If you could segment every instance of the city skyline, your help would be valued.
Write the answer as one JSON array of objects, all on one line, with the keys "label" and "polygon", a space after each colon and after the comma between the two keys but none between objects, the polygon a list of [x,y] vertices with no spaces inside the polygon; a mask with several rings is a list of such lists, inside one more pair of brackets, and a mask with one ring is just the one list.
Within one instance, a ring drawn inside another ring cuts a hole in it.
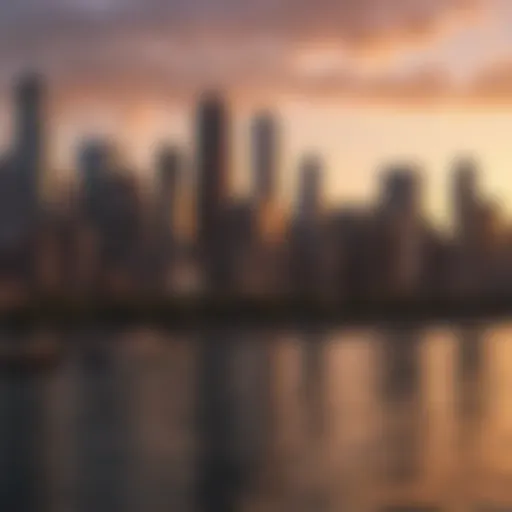
[{"label": "city skyline", "polygon": [[510,506],[510,423],[512,277],[512,0],[0,0],[0,410],[4,419],[0,431],[0,510],[66,509],[201,510],[209,512],[244,510],[382,510],[388,512]]},{"label": "city skyline", "polygon": [[[461,155],[451,168],[450,202],[455,230],[443,234],[425,213],[424,194],[428,183],[419,162],[401,159],[383,164],[376,183],[378,192],[373,202],[339,203],[334,207],[326,201],[326,160],[321,153],[309,150],[302,151],[292,209],[286,209],[276,191],[283,172],[280,163],[283,128],[277,114],[267,109],[256,111],[246,136],[249,145],[250,193],[240,198],[232,193],[233,162],[230,157],[235,140],[229,98],[217,90],[199,96],[193,118],[194,142],[192,153],[175,143],[160,146],[154,151],[153,167],[155,186],[151,190],[137,179],[132,165],[114,141],[97,135],[83,142],[76,154],[75,187],[58,191],[57,210],[42,199],[42,185],[45,181],[46,143],[49,133],[46,80],[41,73],[21,74],[13,92],[13,140],[10,150],[3,156],[1,174],[4,210],[0,219],[0,267],[4,286],[15,284],[40,293],[76,295],[85,298],[114,294],[147,293],[151,298],[185,292],[200,297],[212,294],[266,297],[307,297],[336,303],[343,301],[443,300],[463,297],[496,298],[512,289],[512,225],[504,220],[502,208],[481,187],[481,166],[468,155]],[[191,209],[193,228],[186,237],[179,227],[183,204]],[[195,179],[183,183],[193,168]]]},{"label": "city skyline", "polygon": [[[363,107],[302,105],[291,102],[288,110],[285,104],[273,110],[282,130],[279,175],[275,191],[283,204],[290,205],[296,188],[297,172],[303,152],[316,152],[324,158],[325,166],[326,201],[331,204],[341,202],[372,202],[378,194],[377,181],[378,175],[383,166],[399,161],[413,161],[419,164],[426,180],[425,201],[428,214],[438,225],[446,227],[451,217],[449,189],[450,171],[453,162],[459,157],[468,155],[477,159],[480,165],[482,187],[499,201],[507,214],[512,215],[512,182],[508,178],[512,152],[509,148],[508,134],[512,129],[512,111],[494,112],[487,110],[479,114],[451,109],[433,111],[428,114]],[[188,156],[193,152],[192,102],[190,108],[182,109],[175,115],[150,109],[155,114],[160,130],[145,129],[143,123],[137,126],[143,135],[127,137],[123,133],[135,131],[119,122],[119,130],[113,125],[111,129],[76,128],[75,134],[68,132],[49,113],[47,150],[48,156],[48,176],[66,180],[75,178],[76,153],[83,140],[97,135],[114,140],[126,162],[144,182],[152,184],[154,151],[163,143],[180,145]],[[272,108],[271,103],[237,110],[226,93],[232,116],[232,188],[238,194],[247,193],[251,181],[250,126],[253,118],[259,111]],[[10,145],[11,133],[9,129],[9,136],[1,137],[4,150]],[[4,114],[11,121],[12,116],[10,107]],[[450,127],[451,139],[444,133]],[[193,180],[193,169],[187,174]]]},{"label": "city skyline", "polygon": [[[427,115],[410,112],[399,112],[389,116],[383,115],[390,110],[383,110],[380,118],[367,108],[341,106],[337,109],[313,105],[300,107],[296,106],[293,116],[283,113],[283,107],[272,110],[281,130],[279,173],[275,186],[277,195],[283,204],[291,205],[296,188],[300,161],[304,152],[314,152],[322,156],[325,166],[326,202],[332,205],[341,202],[370,202],[376,199],[378,192],[378,176],[383,167],[398,161],[418,163],[426,182],[425,196],[426,212],[438,226],[447,227],[451,218],[449,187],[452,164],[460,157],[471,156],[478,160],[481,171],[481,185],[487,193],[494,196],[508,215],[512,214],[512,183],[508,178],[509,161],[512,157],[508,144],[508,131],[512,129],[512,110],[495,113],[486,110],[478,115],[462,111],[434,111]],[[179,145],[187,156],[193,152],[193,129],[190,121],[194,113],[192,107],[174,116],[170,113],[166,123],[161,119],[162,131],[139,138],[129,144],[129,139],[123,135],[123,130],[81,129],[81,136],[66,137],[62,128],[56,128],[50,112],[48,123],[47,146],[48,162],[47,175],[57,181],[74,179],[76,171],[76,154],[83,141],[95,137],[105,137],[116,143],[120,153],[142,182],[152,184],[154,176],[153,167],[154,152],[162,144]],[[266,104],[262,107],[247,108],[241,113],[234,108],[230,108],[233,135],[231,188],[238,196],[248,193],[252,178],[250,148],[252,117],[271,108]],[[459,141],[455,143],[445,139],[442,130],[443,125],[452,125]],[[4,142],[3,149],[8,149],[12,134],[0,138]],[[64,149],[59,159],[56,155],[55,140]],[[323,116],[328,116],[333,131],[323,124]],[[297,124],[289,122],[292,117],[300,117],[305,122]],[[194,169],[189,169],[187,181],[194,179]],[[427,148],[430,143],[438,148],[434,151]],[[12,109],[8,116],[4,113],[12,123]],[[487,130],[489,122],[495,129]],[[56,165],[60,161],[68,165]],[[226,93],[229,108],[231,103]]]},{"label": "city skyline", "polygon": [[340,2],[288,1],[231,4],[212,0],[205,11],[202,0],[165,2],[161,1],[75,0],[69,2],[21,0],[15,4],[0,3],[0,25],[3,36],[0,54],[0,148],[6,148],[11,142],[11,90],[13,78],[25,69],[38,68],[48,77],[50,135],[47,148],[50,171],[61,179],[74,175],[76,146],[95,133],[115,138],[131,166],[143,179],[152,180],[153,149],[164,141],[192,149],[193,130],[191,121],[198,93],[213,86],[225,92],[233,111],[233,178],[235,190],[246,190],[250,175],[248,131],[254,111],[268,108],[277,114],[282,125],[281,176],[277,193],[287,203],[296,189],[297,170],[303,151],[321,153],[325,162],[326,201],[371,201],[376,197],[375,177],[381,165],[401,159],[415,160],[423,167],[428,183],[425,198],[428,211],[438,224],[447,225],[449,214],[449,170],[453,159],[469,152],[481,161],[483,188],[498,198],[505,210],[512,214],[512,183],[509,177],[512,161],[508,135],[512,130],[512,40],[509,29],[512,18],[512,8],[507,0],[428,0]]}]

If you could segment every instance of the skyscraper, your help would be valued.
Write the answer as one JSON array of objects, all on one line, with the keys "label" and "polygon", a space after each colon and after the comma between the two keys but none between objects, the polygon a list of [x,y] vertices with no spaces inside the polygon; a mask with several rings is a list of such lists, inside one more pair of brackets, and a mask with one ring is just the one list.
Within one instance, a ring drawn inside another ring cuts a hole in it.
[{"label": "skyscraper", "polygon": [[476,162],[469,158],[462,158],[455,163],[453,171],[453,199],[455,228],[459,239],[467,243],[474,235],[476,228],[476,218],[478,211],[478,202],[477,166]]},{"label": "skyscraper", "polygon": [[158,151],[156,164],[157,170],[157,209],[158,221],[161,227],[165,230],[166,236],[171,235],[174,221],[172,213],[174,209],[177,189],[177,183],[181,165],[181,158],[179,152],[176,148],[165,146]]},{"label": "skyscraper", "polygon": [[254,187],[255,200],[259,204],[270,202],[275,196],[278,160],[278,129],[275,120],[271,114],[266,112],[262,112],[256,116],[252,124],[252,156]]},{"label": "skyscraper", "polygon": [[319,272],[322,265],[321,261],[323,234],[319,223],[321,212],[321,173],[322,169],[320,160],[314,154],[304,157],[300,168],[298,192],[298,205],[293,230],[293,245],[291,266],[293,285],[298,292],[307,296],[315,295],[322,286],[322,281],[319,277]]},{"label": "skyscraper", "polygon": [[298,216],[301,222],[309,225],[316,222],[320,213],[322,200],[321,194],[322,162],[316,155],[308,155],[302,161],[300,169]]},{"label": "skyscraper", "polygon": [[21,77],[16,86],[15,93],[16,112],[15,129],[15,159],[23,201],[26,209],[27,219],[30,222],[34,221],[37,213],[39,186],[44,163],[43,132],[43,115],[44,85],[41,77],[35,73],[27,73]]},{"label": "skyscraper", "polygon": [[105,191],[105,184],[113,163],[113,150],[107,141],[99,139],[92,139],[85,142],[82,147],[78,156],[78,167],[82,184],[82,213],[87,221],[95,227],[99,227],[102,221],[102,204]]},{"label": "skyscraper", "polygon": [[200,258],[209,286],[217,287],[223,284],[227,269],[223,267],[226,260],[224,253],[225,245],[221,239],[223,235],[221,227],[224,209],[228,196],[228,171],[229,152],[228,137],[229,125],[227,109],[220,97],[214,93],[210,93],[202,99],[198,109],[197,122],[198,204],[197,229],[200,252]]},{"label": "skyscraper", "polygon": [[229,155],[228,150],[228,115],[222,99],[214,93],[210,93],[202,101],[199,106],[197,126],[199,197],[199,236],[201,241],[208,244],[217,234],[222,209],[227,198],[228,164]]},{"label": "skyscraper", "polygon": [[282,239],[282,232],[284,228],[284,212],[276,200],[277,185],[280,151],[279,129],[278,122],[272,112],[268,110],[263,110],[258,112],[252,120],[250,130],[250,148],[252,179],[251,201],[254,212],[254,238],[251,242],[251,265],[247,273],[254,284],[254,289],[267,290],[273,288],[276,280],[279,246]]},{"label": "skyscraper", "polygon": [[408,295],[417,292],[421,280],[423,244],[421,217],[421,190],[418,171],[414,165],[400,164],[391,166],[385,173],[382,181],[381,204],[381,211],[386,227],[388,238],[386,245],[387,257],[389,267],[387,271],[388,291],[393,295]]},{"label": "skyscraper", "polygon": [[156,165],[157,173],[155,215],[154,238],[152,245],[154,253],[155,273],[157,280],[156,286],[167,285],[169,276],[171,276],[175,260],[173,256],[176,248],[175,223],[178,178],[182,163],[179,149],[164,145],[158,152],[156,156]]},{"label": "skyscraper", "polygon": [[26,217],[25,204],[20,194],[19,176],[10,156],[5,154],[0,161],[0,279],[6,278],[11,280],[15,275],[17,279],[26,273],[30,249],[29,238],[26,231]]},{"label": "skyscraper", "polygon": [[397,165],[388,169],[384,176],[383,182],[382,193],[383,206],[387,212],[403,216],[416,216],[419,214],[420,202],[420,191],[418,175],[416,168],[412,166],[404,165]]}]

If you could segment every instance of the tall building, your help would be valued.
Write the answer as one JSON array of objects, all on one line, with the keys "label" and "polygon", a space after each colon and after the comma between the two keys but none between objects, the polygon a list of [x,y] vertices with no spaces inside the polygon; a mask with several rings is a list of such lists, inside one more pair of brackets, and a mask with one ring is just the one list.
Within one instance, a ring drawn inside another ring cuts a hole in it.
[{"label": "tall building", "polygon": [[6,155],[1,158],[0,163],[0,280],[7,279],[20,279],[26,272],[30,257],[30,237],[27,237],[25,204],[20,193],[19,176],[10,156]]},{"label": "tall building", "polygon": [[251,267],[250,263],[254,248],[253,244],[255,227],[255,212],[253,206],[249,200],[237,200],[229,202],[225,210],[223,227],[224,235],[224,243],[226,244],[227,250],[224,257],[230,272],[230,281],[229,285],[234,289],[248,291],[251,287],[250,282],[256,275],[255,269]]},{"label": "tall building", "polygon": [[453,199],[455,228],[458,239],[465,243],[469,243],[476,233],[476,218],[478,214],[478,206],[479,202],[477,176],[477,168],[476,164],[472,159],[464,158],[456,162],[453,171]]},{"label": "tall building", "polygon": [[325,255],[323,265],[326,270],[326,288],[336,297],[351,300],[369,299],[375,296],[378,284],[378,273],[380,269],[381,252],[377,246],[379,241],[374,211],[366,207],[348,205],[331,211],[326,217],[326,235],[324,251]]},{"label": "tall building", "polygon": [[275,198],[278,161],[278,128],[275,119],[270,113],[265,112],[257,115],[254,120],[252,126],[252,158],[254,185],[254,191],[256,202],[260,205],[271,201]]},{"label": "tall building", "polygon": [[418,170],[415,166],[404,164],[390,167],[385,173],[382,181],[381,198],[381,209],[387,232],[386,252],[384,256],[387,261],[386,277],[388,292],[392,295],[402,296],[418,293],[422,274],[422,263],[423,247],[421,209],[421,189]]},{"label": "tall building", "polygon": [[137,184],[132,171],[128,169],[119,169],[108,177],[104,186],[104,194],[105,206],[103,210],[102,229],[105,235],[105,246],[111,249],[110,257],[116,262],[125,263],[136,242],[140,219],[140,200],[137,188]]},{"label": "tall building", "polygon": [[175,148],[165,146],[158,152],[156,165],[157,169],[157,213],[159,225],[165,231],[164,236],[168,237],[172,235],[174,221],[173,214],[175,207],[175,203],[177,196],[177,188],[179,175],[182,163],[179,151]]},{"label": "tall building", "polygon": [[15,127],[15,159],[20,186],[28,221],[32,222],[36,219],[38,203],[39,186],[44,165],[43,120],[44,85],[41,77],[35,73],[27,73],[21,77],[16,86],[15,93],[16,114]]},{"label": "tall building", "polygon": [[78,158],[78,167],[81,179],[82,203],[82,212],[87,222],[96,227],[100,226],[102,219],[102,205],[107,177],[112,170],[113,150],[108,142],[100,139],[92,139],[85,142],[80,151]]},{"label": "tall building", "polygon": [[299,196],[298,201],[298,210],[297,214],[300,222],[309,225],[316,222],[321,212],[322,204],[322,192],[321,188],[322,172],[322,161],[315,155],[307,155],[302,162],[300,170]]},{"label": "tall building", "polygon": [[230,156],[228,135],[229,127],[228,112],[223,100],[215,94],[211,93],[204,97],[199,105],[197,119],[198,197],[197,229],[201,264],[209,287],[217,288],[225,284],[226,274],[230,270],[226,268],[225,246],[223,242],[222,221],[228,195],[229,161]]},{"label": "tall building", "polygon": [[388,213],[403,216],[407,215],[418,216],[420,207],[420,189],[417,169],[415,167],[406,165],[399,165],[391,167],[387,170],[384,176],[382,190],[382,198],[385,209]]},{"label": "tall building", "polygon": [[482,202],[478,190],[478,171],[476,162],[470,158],[460,158],[453,167],[453,177],[452,194],[456,251],[454,275],[456,291],[465,294],[475,291],[479,286],[481,266],[479,262],[480,256],[480,216]]},{"label": "tall building", "polygon": [[321,257],[323,250],[323,231],[320,223],[322,202],[321,191],[321,161],[315,156],[306,156],[301,165],[298,191],[297,210],[292,229],[293,237],[293,244],[291,265],[293,286],[301,294],[307,296],[317,295],[318,290],[322,288],[322,281],[319,277],[319,272],[322,265]]},{"label": "tall building", "polygon": [[164,146],[158,152],[156,158],[156,167],[157,171],[154,238],[152,243],[155,265],[155,276],[158,282],[157,286],[167,288],[169,277],[173,275],[174,264],[175,260],[174,256],[176,247],[176,226],[175,217],[179,175],[182,165],[182,158],[178,149],[168,146]]},{"label": "tall building", "polygon": [[250,278],[254,284],[253,289],[263,292],[274,288],[278,278],[278,258],[279,246],[283,239],[284,220],[284,214],[277,200],[277,188],[280,152],[280,133],[277,120],[271,111],[264,110],[257,113],[251,124],[251,160],[252,180],[251,201],[254,212],[254,237],[252,241],[250,270],[246,273],[251,274]]}]

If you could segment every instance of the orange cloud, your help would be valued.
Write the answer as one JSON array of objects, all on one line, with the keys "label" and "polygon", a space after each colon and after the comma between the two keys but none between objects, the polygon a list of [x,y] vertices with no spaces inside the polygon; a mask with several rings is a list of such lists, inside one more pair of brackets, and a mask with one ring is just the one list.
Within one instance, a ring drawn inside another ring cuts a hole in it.
[{"label": "orange cloud", "polygon": [[508,101],[512,100],[512,58],[509,60],[504,60],[494,63],[483,70],[477,75],[468,88],[467,94],[477,101]]},{"label": "orange cloud", "polygon": [[377,55],[427,41],[462,23],[483,7],[484,0],[250,0],[49,0],[18,0],[14,2],[0,2],[0,81],[26,65],[39,67],[59,82],[84,89],[87,82],[92,88],[115,87],[126,89],[165,87],[169,90],[184,91],[212,82],[225,86],[265,87],[290,82],[289,56],[298,43],[307,45],[322,40],[330,41],[359,58],[365,55]]}]

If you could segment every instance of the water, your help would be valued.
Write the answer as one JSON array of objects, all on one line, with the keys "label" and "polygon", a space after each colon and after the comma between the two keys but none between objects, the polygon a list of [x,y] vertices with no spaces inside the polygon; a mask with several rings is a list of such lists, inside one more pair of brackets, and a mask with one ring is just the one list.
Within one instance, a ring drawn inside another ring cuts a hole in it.
[{"label": "water", "polygon": [[257,332],[225,331],[172,335],[147,329],[123,333],[96,329],[68,335],[72,346],[63,363],[53,372],[43,375],[2,375],[0,379],[0,511],[156,511],[312,511],[512,510],[512,324],[491,325],[378,330]]}]

